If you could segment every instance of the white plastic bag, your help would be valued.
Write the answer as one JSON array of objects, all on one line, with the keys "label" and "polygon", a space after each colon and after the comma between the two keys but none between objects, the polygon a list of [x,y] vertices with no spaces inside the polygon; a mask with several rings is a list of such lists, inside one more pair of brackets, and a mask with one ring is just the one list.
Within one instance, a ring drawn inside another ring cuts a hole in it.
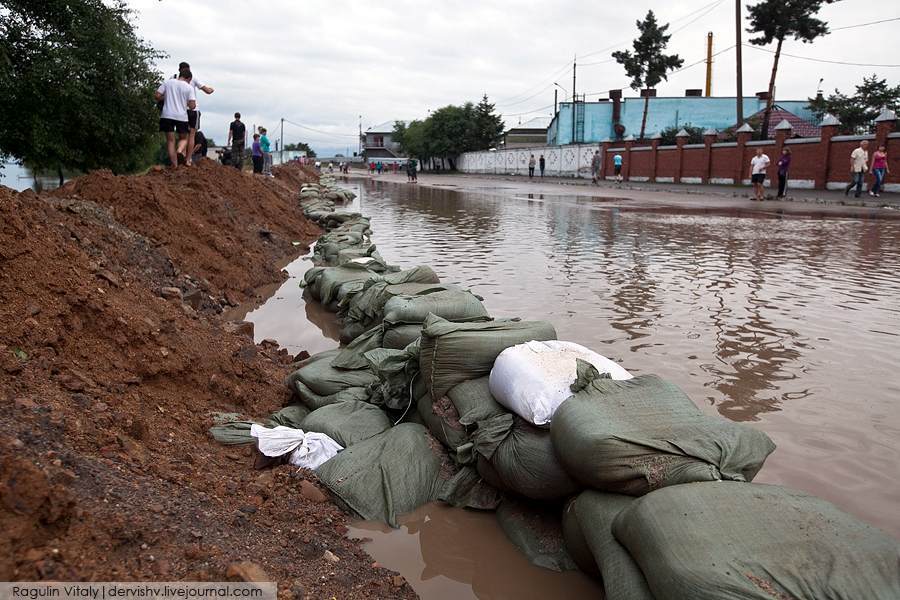
[{"label": "white plastic bag", "polygon": [[614,380],[632,379],[632,375],[618,364],[578,344],[556,340],[550,341],[532,341],[507,348],[497,358],[490,373],[489,386],[491,393],[499,403],[529,422],[539,426],[548,426],[556,409],[572,394],[570,387],[577,377],[577,366],[576,359],[580,358],[594,365],[600,373],[609,373]]},{"label": "white plastic bag", "polygon": [[267,428],[254,423],[251,427],[251,436],[258,439],[258,448],[265,456],[278,457],[290,452],[289,462],[293,465],[314,470],[341,451],[343,447],[325,434],[314,432],[305,432],[299,429],[281,426]]}]

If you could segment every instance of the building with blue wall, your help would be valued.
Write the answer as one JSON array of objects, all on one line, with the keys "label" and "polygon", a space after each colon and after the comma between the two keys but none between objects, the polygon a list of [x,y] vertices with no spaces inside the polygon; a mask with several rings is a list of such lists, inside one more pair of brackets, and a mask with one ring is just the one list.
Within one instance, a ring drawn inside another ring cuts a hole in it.
[{"label": "building with blue wall", "polygon": [[[644,102],[643,97],[617,99],[611,91],[611,100],[595,102],[575,102],[574,135],[573,134],[573,102],[562,102],[548,129],[546,142],[550,145],[562,145],[574,143],[591,143],[619,139],[632,135],[637,138],[640,133]],[[686,96],[682,97],[651,97],[645,131],[646,138],[669,127],[679,128],[690,125],[704,129],[712,128],[721,131],[735,125],[736,97],[710,97]],[[815,122],[815,116],[808,110],[808,100],[778,100],[777,105],[805,120]],[[755,95],[743,99],[744,118],[752,116],[765,108],[766,100]],[[617,103],[620,113],[619,122],[625,128],[621,135],[616,134],[614,115]]]}]

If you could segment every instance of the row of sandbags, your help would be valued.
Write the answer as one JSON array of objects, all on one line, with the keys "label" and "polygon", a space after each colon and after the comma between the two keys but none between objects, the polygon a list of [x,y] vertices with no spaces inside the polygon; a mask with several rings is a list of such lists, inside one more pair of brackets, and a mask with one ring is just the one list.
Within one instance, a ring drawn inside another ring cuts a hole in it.
[{"label": "row of sandbags", "polygon": [[782,488],[750,483],[775,445],[761,431],[702,413],[679,388],[653,375],[633,376],[590,350],[557,340],[556,330],[547,322],[491,318],[477,297],[455,286],[442,284],[428,266],[402,270],[379,263],[322,257],[304,280],[308,293],[342,317],[345,347],[309,358],[287,380],[296,399],[312,410],[299,426],[331,436],[346,448],[318,468],[319,478],[343,504],[365,518],[396,524],[398,516],[436,498],[461,507],[495,509],[503,530],[534,564],[559,570],[578,567],[602,579],[607,598],[806,598],[895,597],[900,585],[888,566],[897,561],[897,544],[887,536],[818,499]]}]

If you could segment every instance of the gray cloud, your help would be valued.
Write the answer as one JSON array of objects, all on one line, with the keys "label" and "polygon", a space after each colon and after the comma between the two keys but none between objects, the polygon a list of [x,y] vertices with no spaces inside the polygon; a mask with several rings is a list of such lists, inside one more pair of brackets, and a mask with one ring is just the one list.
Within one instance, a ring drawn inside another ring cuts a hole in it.
[{"label": "gray cloud", "polygon": [[[237,0],[131,0],[139,32],[148,41],[171,56],[159,64],[163,73],[172,73],[181,59],[190,62],[196,76],[217,89],[214,95],[200,97],[204,132],[224,142],[232,112],[241,111],[247,123],[265,124],[275,135],[281,116],[328,133],[320,134],[285,125],[286,142],[305,141],[321,152],[355,150],[358,115],[363,115],[363,128],[393,119],[419,118],[444,105],[478,99],[487,92],[510,123],[552,112],[554,79],[571,93],[571,57],[581,55],[577,89],[598,96],[613,88],[627,88],[628,81],[618,64],[609,61],[611,50],[585,56],[618,43],[629,45],[635,34],[634,22],[650,8],[675,31],[669,47],[689,64],[704,58],[706,31],[714,31],[716,51],[734,45],[733,1],[725,0],[717,5],[703,0],[657,3],[641,0],[626,2],[597,2],[517,0],[508,2],[463,0],[438,3],[404,0],[381,4],[351,0],[338,4],[318,0],[249,2]],[[900,47],[895,23],[837,31],[812,45],[792,41],[785,44],[785,53],[857,63],[898,63]],[[900,70],[824,64],[784,57],[779,71],[776,96],[787,100],[813,96],[820,77],[826,92],[838,87],[847,91],[873,71],[897,84]],[[827,5],[820,14],[834,28],[886,18],[884,1],[856,0]],[[767,88],[772,56],[766,53],[744,49],[744,92],[750,94]],[[659,89],[660,95],[682,95],[685,88],[704,87],[704,67],[700,65],[672,75]],[[734,52],[729,50],[714,62],[714,95],[734,95]]]}]

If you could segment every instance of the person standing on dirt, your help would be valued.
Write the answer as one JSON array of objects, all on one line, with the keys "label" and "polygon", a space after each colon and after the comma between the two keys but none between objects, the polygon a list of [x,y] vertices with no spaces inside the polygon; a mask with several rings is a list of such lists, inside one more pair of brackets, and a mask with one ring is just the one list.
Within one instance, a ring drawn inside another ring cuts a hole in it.
[{"label": "person standing on dirt", "polygon": [[786,147],[782,148],[782,155],[776,163],[778,178],[778,191],[777,198],[784,198],[786,191],[786,184],[791,161],[791,149]]},{"label": "person standing on dirt", "polygon": [[765,190],[764,186],[766,177],[766,171],[770,163],[769,157],[764,153],[762,148],[757,148],[755,156],[751,160],[750,168],[751,182],[754,189],[756,202],[765,200]]},{"label": "person standing on dirt", "polygon": [[195,144],[192,149],[191,156],[192,163],[199,161],[202,158],[206,158],[208,151],[208,143],[202,131],[198,130],[195,136]]},{"label": "person standing on dirt", "polygon": [[267,176],[272,176],[272,158],[270,142],[267,136],[267,129],[263,127],[259,127],[260,139],[260,144],[263,154],[263,168],[262,173]]},{"label": "person standing on dirt", "polygon": [[176,79],[169,79],[164,81],[155,92],[155,98],[157,102],[162,101],[163,105],[159,122],[159,131],[165,133],[167,149],[172,168],[178,168],[178,156],[176,144],[176,133],[180,142],[186,139],[189,132],[188,110],[193,110],[196,106],[196,98],[194,87],[190,85],[185,77],[190,78],[191,73],[187,71]]},{"label": "person standing on dirt", "polygon": [[859,198],[861,194],[864,181],[865,174],[868,168],[868,140],[862,140],[858,148],[854,149],[850,156],[850,168],[852,180],[845,190],[845,196],[849,194],[850,190],[856,187],[855,193],[855,197]]},{"label": "person standing on dirt", "polygon": [[[195,146],[195,138],[197,130],[200,128],[200,112],[195,104],[195,108],[188,110],[189,131],[187,139],[186,148],[184,152],[186,156],[186,164],[191,165],[192,163],[190,150]],[[215,92],[213,88],[202,83],[194,77],[187,62],[183,62],[179,64],[179,76],[182,77],[187,73],[192,75],[185,79],[193,88],[198,89],[209,95]]]},{"label": "person standing on dirt", "polygon": [[251,150],[251,157],[253,165],[253,174],[262,174],[263,170],[263,153],[260,141],[260,134],[254,132]]},{"label": "person standing on dirt", "polygon": [[528,173],[529,179],[533,179],[536,163],[535,157],[532,153],[529,158],[528,167]]},{"label": "person standing on dirt", "polygon": [[543,179],[544,175],[545,167],[546,163],[545,158],[543,154],[541,154],[538,161],[541,179]]},{"label": "person standing on dirt", "polygon": [[241,114],[238,112],[234,112],[234,119],[229,126],[228,139],[227,145],[231,146],[231,153],[233,165],[240,170],[243,164],[245,143],[246,141],[246,130],[245,126],[241,121]]},{"label": "person standing on dirt", "polygon": [[596,150],[592,158],[591,165],[592,183],[597,185],[599,177],[601,162],[601,158],[600,151]]}]

